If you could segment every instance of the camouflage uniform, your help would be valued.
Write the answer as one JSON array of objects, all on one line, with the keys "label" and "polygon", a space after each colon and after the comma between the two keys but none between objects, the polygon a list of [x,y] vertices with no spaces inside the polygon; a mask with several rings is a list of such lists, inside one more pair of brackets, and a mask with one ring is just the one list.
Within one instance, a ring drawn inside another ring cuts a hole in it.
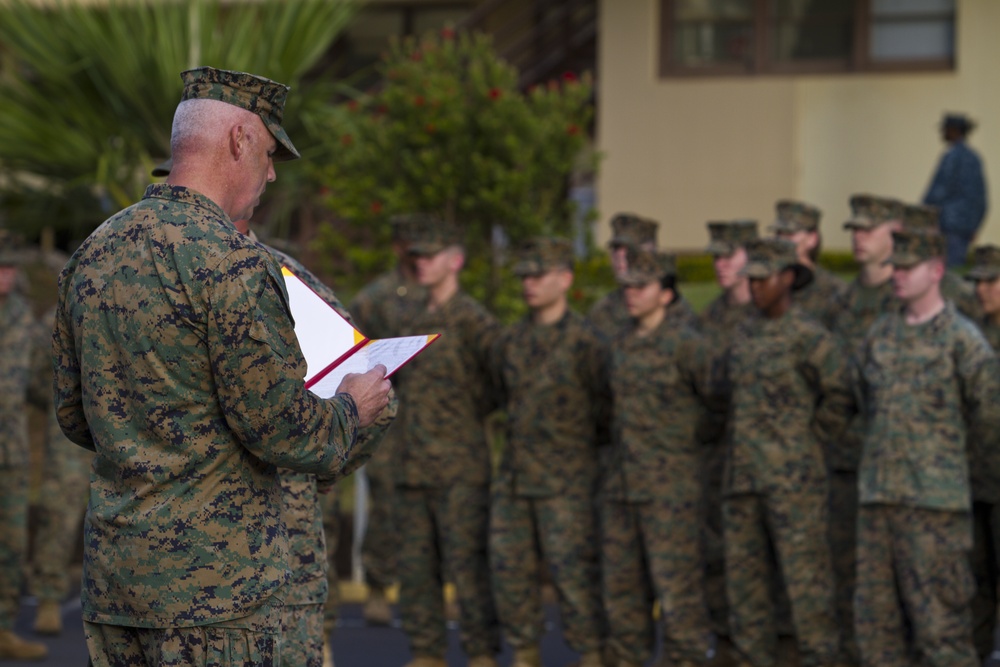
[{"label": "camouflage uniform", "polygon": [[[971,498],[966,436],[980,454],[995,453],[996,397],[1000,375],[997,358],[974,325],[956,312],[954,305],[946,301],[943,310],[927,322],[909,326],[902,311],[881,316],[867,333],[860,361],[858,391],[867,426],[859,475],[859,500],[857,578],[855,601],[856,635],[863,665],[895,666],[908,664],[908,651],[903,611],[912,631],[912,647],[924,665],[961,667],[979,664],[973,645],[969,603],[975,590],[968,559],[972,545]],[[893,265],[906,268],[935,257],[943,257],[945,243],[940,235],[894,233]]]},{"label": "camouflage uniform", "polygon": [[[702,455],[704,516],[702,520],[702,545],[705,569],[705,593],[713,630],[719,638],[729,637],[729,610],[726,595],[725,559],[722,519],[722,485],[724,462],[727,448],[725,415],[714,416],[702,436],[704,444]],[[728,349],[739,325],[749,317],[756,317],[756,310],[752,303],[730,304],[725,294],[721,294],[701,312],[697,326],[709,342],[710,349],[724,351]],[[710,241],[707,252],[715,256],[728,256],[757,236],[757,223],[750,221],[708,222]]]},{"label": "camouflage uniform", "polygon": [[[976,583],[976,593],[971,603],[974,639],[977,652],[981,660],[985,661],[993,651],[998,617],[997,608],[998,603],[997,588],[1000,583],[1000,509],[1000,489],[979,473],[983,466],[974,461],[970,463],[970,480],[972,489],[974,538],[971,563]],[[973,265],[965,277],[971,281],[993,281],[1000,277],[1000,248],[992,245],[976,247],[973,256]],[[1000,349],[1000,326],[990,317],[984,315],[978,322],[980,330],[995,353]]]},{"label": "camouflage uniform", "polygon": [[[506,446],[493,484],[490,521],[490,563],[497,609],[507,640],[516,651],[536,647],[542,634],[543,620],[538,574],[542,560],[547,563],[558,595],[567,644],[578,653],[598,652],[602,647],[603,619],[599,585],[600,569],[593,495],[598,474],[598,428],[607,421],[610,411],[605,352],[599,335],[580,314],[568,310],[556,324],[534,324],[530,316],[504,330],[494,346],[493,365],[500,405],[507,413]],[[519,276],[539,274],[573,264],[572,247],[567,240],[539,239],[521,249],[514,273]]]},{"label": "camouflage uniform", "polygon": [[[125,660],[154,642],[166,663],[193,660],[186,652],[197,648],[203,661],[226,640],[250,648],[259,662],[280,659],[280,602],[289,579],[288,545],[277,466],[336,477],[349,473],[371,456],[370,448],[357,446],[358,411],[353,399],[345,393],[324,401],[304,389],[305,364],[295,338],[281,272],[271,256],[236,229],[224,211],[207,197],[183,186],[149,185],[143,200],[109,219],[80,246],[60,275],[58,315],[54,337],[55,398],[60,427],[73,442],[96,451],[86,522],[82,605],[88,644],[96,667]],[[213,98],[255,111],[277,140],[276,160],[296,155],[280,123],[286,87],[252,75],[203,68],[184,72],[184,99]]]},{"label": "camouflage uniform", "polygon": [[[844,429],[853,408],[848,369],[834,335],[793,306],[784,316],[774,319],[760,317],[744,322],[727,357],[726,377],[730,394],[731,446],[726,466],[723,507],[728,591],[733,642],[744,658],[757,667],[775,665],[777,656],[775,616],[768,582],[775,578],[767,558],[769,542],[776,553],[785,585],[803,666],[832,663],[838,653],[832,565],[827,541],[828,521],[828,482],[821,438],[835,435]],[[757,240],[748,246],[747,276],[760,279],[789,268],[796,270],[796,286],[807,283],[809,270],[797,262],[793,243],[780,239]]]},{"label": "camouflage uniform", "polygon": [[[836,584],[836,597],[843,663],[856,665],[859,659],[854,634],[854,593],[856,574],[856,541],[858,506],[857,471],[861,455],[864,421],[858,414],[851,421],[843,436],[829,444],[827,455],[830,477],[830,540]],[[879,285],[866,285],[857,277],[848,286],[839,303],[840,311],[832,329],[856,364],[867,330],[880,315],[900,309],[900,303],[894,294],[891,277]],[[845,230],[868,229],[902,218],[902,205],[895,200],[860,194],[849,199],[853,215],[844,225]]]},{"label": "camouflage uniform", "polygon": [[[611,219],[612,237],[608,246],[613,250],[620,247],[640,247],[655,248],[659,222],[628,213],[618,213]],[[623,290],[618,288],[595,302],[588,313],[588,318],[606,340],[611,340],[622,330],[631,326],[631,318],[625,304]]]},{"label": "camouflage uniform", "polygon": [[[811,282],[795,292],[794,301],[801,311],[832,330],[840,311],[839,303],[846,290],[846,284],[834,274],[815,264],[811,267],[813,276]],[[776,220],[771,229],[778,234],[791,234],[802,231],[819,233],[820,211],[811,205],[791,200],[782,200],[776,203]]]},{"label": "camouflage uniform", "polygon": [[[370,502],[367,526],[363,539],[361,553],[366,582],[372,590],[383,591],[396,581],[395,562],[399,548],[399,534],[393,515],[395,503],[395,490],[393,467],[400,444],[400,430],[392,428],[373,459],[365,466],[369,487]],[[425,293],[422,287],[404,277],[398,268],[384,274],[361,290],[355,297],[351,305],[351,311],[355,316],[359,328],[368,338],[378,339],[398,336],[406,321],[414,316],[424,304]],[[398,237],[405,234],[396,230],[405,225],[405,221],[394,221],[394,234]]]},{"label": "camouflage uniform", "polygon": [[[489,355],[499,328],[494,318],[471,297],[460,291],[435,309],[422,309],[404,329],[401,335],[442,334],[440,339],[396,374],[401,407],[398,428],[402,438],[396,467],[397,511],[400,545],[397,567],[400,584],[399,607],[403,628],[410,640],[412,653],[419,658],[443,658],[447,646],[442,588],[446,580],[455,584],[461,613],[461,644],[468,656],[494,655],[499,650],[499,629],[493,604],[487,555],[488,541],[489,485],[491,472],[490,451],[482,424],[491,407]],[[430,227],[420,230],[421,240],[410,245],[415,254],[434,254],[457,241],[457,231]]]},{"label": "camouflage uniform", "polygon": [[[613,455],[602,479],[603,581],[605,606],[608,617],[610,653],[622,664],[642,664],[651,657],[655,640],[652,601],[659,601],[665,654],[673,663],[704,664],[712,637],[702,585],[703,562],[699,538],[702,488],[697,474],[701,455],[696,433],[706,411],[708,351],[687,318],[668,305],[664,321],[652,332],[641,337],[634,328],[622,332],[611,347],[610,372],[613,401]],[[630,252],[628,274],[621,280],[642,285],[675,271],[673,256],[650,252]]]}]

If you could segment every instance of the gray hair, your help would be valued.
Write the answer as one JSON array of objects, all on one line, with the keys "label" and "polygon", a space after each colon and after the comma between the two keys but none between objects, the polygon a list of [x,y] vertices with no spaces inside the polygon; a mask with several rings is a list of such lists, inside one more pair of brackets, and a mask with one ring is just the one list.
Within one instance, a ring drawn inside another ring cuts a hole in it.
[{"label": "gray hair", "polygon": [[[248,110],[218,100],[197,98],[183,101],[177,106],[173,120],[171,136],[171,155],[176,156],[213,146],[223,139],[229,128],[236,124],[252,121],[257,116]],[[253,127],[253,123],[248,124]]]}]

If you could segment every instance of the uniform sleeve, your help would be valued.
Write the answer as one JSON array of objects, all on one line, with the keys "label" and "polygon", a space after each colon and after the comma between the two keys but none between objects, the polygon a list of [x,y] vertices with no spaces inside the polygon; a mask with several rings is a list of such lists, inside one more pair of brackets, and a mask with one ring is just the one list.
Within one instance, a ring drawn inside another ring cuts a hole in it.
[{"label": "uniform sleeve", "polygon": [[856,411],[856,404],[851,382],[851,369],[849,358],[835,337],[824,332],[816,338],[815,342],[807,352],[807,368],[812,383],[819,396],[814,419],[817,434],[825,442],[836,442],[843,435]]},{"label": "uniform sleeve", "polygon": [[57,418],[60,427],[69,440],[85,448],[96,451],[96,447],[87,422],[83,407],[81,372],[69,311],[69,300],[70,273],[66,272],[60,278],[60,296],[52,338],[52,342],[53,392]]},{"label": "uniform sleeve", "polygon": [[210,277],[207,343],[219,401],[228,425],[254,455],[273,465],[316,474],[335,474],[346,469],[360,452],[357,448],[358,414],[353,398],[343,393],[324,401],[306,390],[303,382],[305,367],[285,302],[286,298],[278,270],[259,253],[243,250],[231,254]]},{"label": "uniform sleeve", "polygon": [[696,432],[698,442],[704,443],[717,442],[723,437],[728,407],[728,391],[723,390],[727,382],[718,375],[725,369],[724,355],[713,355],[710,351],[705,339],[693,332],[686,338],[679,351],[679,362],[690,386],[697,397],[703,410],[697,417],[698,421]]},{"label": "uniform sleeve", "polygon": [[28,399],[30,403],[42,409],[48,410],[52,403],[53,397],[53,380],[51,356],[52,352],[52,316],[51,312],[33,325],[33,339],[31,364],[28,387]]},{"label": "uniform sleeve", "polygon": [[1000,403],[996,400],[1000,391],[1000,360],[984,339],[970,336],[970,340],[958,347],[958,357],[956,361],[964,409],[967,419],[969,451],[971,460],[976,467],[975,476],[994,489],[1000,490]]}]

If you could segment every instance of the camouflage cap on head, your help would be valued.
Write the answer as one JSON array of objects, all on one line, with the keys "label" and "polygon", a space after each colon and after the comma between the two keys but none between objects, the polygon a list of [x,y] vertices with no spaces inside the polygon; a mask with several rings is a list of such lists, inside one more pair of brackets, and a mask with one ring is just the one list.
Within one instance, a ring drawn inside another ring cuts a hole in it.
[{"label": "camouflage cap on head", "polygon": [[515,276],[521,277],[542,274],[554,269],[573,269],[574,259],[572,243],[567,239],[556,237],[535,237],[521,244],[516,253],[516,261],[512,270]]},{"label": "camouflage cap on head", "polygon": [[408,223],[409,243],[407,250],[409,254],[427,256],[436,254],[448,247],[454,245],[461,245],[463,241],[461,230],[455,225],[447,222],[434,214],[414,214]]},{"label": "camouflage cap on head", "polygon": [[211,99],[221,101],[250,111],[258,115],[278,143],[273,158],[275,162],[300,158],[299,153],[281,125],[284,106],[289,87],[280,83],[248,73],[204,67],[183,71],[181,75],[184,85],[182,101],[193,99]]},{"label": "camouflage cap on head", "polygon": [[609,246],[640,246],[648,244],[655,247],[657,240],[657,233],[659,222],[630,213],[619,213],[614,216],[610,222],[612,229],[612,236],[609,242]]},{"label": "camouflage cap on head", "polygon": [[903,228],[905,231],[918,233],[940,233],[939,210],[937,207],[920,204],[903,204]]},{"label": "camouflage cap on head", "polygon": [[993,245],[985,245],[976,247],[973,253],[972,266],[964,277],[968,280],[977,281],[993,281],[1000,277],[1000,247]]},{"label": "camouflage cap on head", "polygon": [[408,244],[415,238],[418,229],[423,225],[431,225],[438,224],[438,219],[431,214],[423,213],[406,213],[391,216],[389,221],[391,229],[391,235],[393,242]]},{"label": "camouflage cap on head", "polygon": [[791,240],[780,238],[756,239],[747,244],[748,261],[745,267],[741,270],[740,275],[755,279],[765,279],[785,269],[792,269],[796,275],[792,286],[792,290],[798,290],[808,284],[812,279],[813,275],[811,270],[799,262],[796,250],[796,246]]},{"label": "camouflage cap on head", "polygon": [[917,231],[893,231],[893,252],[887,263],[899,268],[911,268],[923,262],[936,258],[943,258],[945,254],[945,240],[943,235],[935,233],[929,233]]},{"label": "camouflage cap on head", "polygon": [[675,255],[655,250],[646,249],[629,246],[627,250],[627,269],[624,275],[618,277],[617,282],[623,286],[642,286],[654,281],[659,281],[668,276],[676,276],[677,272]]},{"label": "camouflage cap on head", "polygon": [[852,217],[844,223],[844,229],[850,230],[857,229],[872,229],[885,222],[902,219],[903,209],[902,203],[894,199],[865,194],[858,194],[850,197],[850,206],[852,210]]},{"label": "camouflage cap on head", "polygon": [[708,253],[718,256],[727,256],[733,254],[739,247],[744,247],[751,241],[758,238],[758,223],[754,220],[741,219],[729,221],[712,221],[707,223],[710,237],[710,242],[707,249]]},{"label": "camouflage cap on head", "polygon": [[800,231],[806,231],[810,232],[818,230],[821,213],[819,209],[809,204],[800,201],[786,200],[776,201],[776,220],[770,228],[772,231],[792,233]]}]

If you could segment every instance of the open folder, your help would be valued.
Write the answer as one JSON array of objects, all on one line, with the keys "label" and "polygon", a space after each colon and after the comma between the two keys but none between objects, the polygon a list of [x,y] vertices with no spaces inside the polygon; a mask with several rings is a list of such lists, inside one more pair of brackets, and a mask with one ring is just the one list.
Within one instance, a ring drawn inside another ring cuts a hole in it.
[{"label": "open folder", "polygon": [[321,398],[333,397],[343,378],[349,373],[364,373],[380,363],[387,368],[387,378],[441,336],[436,334],[370,340],[354,327],[287,267],[283,265],[282,270],[289,299],[289,305],[294,322],[294,330],[307,365],[305,386]]}]

